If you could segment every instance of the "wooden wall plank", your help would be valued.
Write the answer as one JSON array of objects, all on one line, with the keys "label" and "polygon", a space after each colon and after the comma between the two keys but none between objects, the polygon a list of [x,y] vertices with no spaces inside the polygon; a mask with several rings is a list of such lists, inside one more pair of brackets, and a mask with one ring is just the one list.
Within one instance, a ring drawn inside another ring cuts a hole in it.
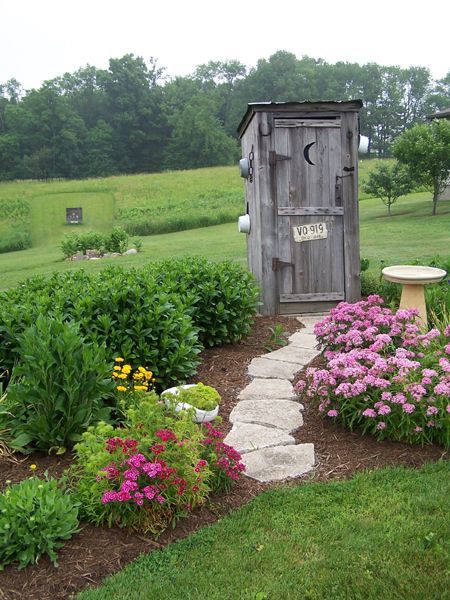
[{"label": "wooden wall plank", "polygon": [[279,216],[300,216],[323,215],[343,215],[343,207],[318,206],[316,207],[301,207],[279,206],[277,210]]},{"label": "wooden wall plank", "polygon": [[328,293],[322,293],[288,294],[280,294],[280,302],[284,303],[291,302],[300,302],[323,301],[339,301],[344,300],[345,296],[344,292],[340,293]]}]

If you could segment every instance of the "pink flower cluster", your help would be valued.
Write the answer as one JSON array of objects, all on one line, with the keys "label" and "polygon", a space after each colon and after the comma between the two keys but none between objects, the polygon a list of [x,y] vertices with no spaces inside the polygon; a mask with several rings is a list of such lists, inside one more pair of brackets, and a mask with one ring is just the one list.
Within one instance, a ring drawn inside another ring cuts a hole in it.
[{"label": "pink flower cluster", "polygon": [[210,423],[206,422],[204,426],[206,430],[206,436],[203,442],[204,445],[212,448],[216,456],[215,466],[219,468],[226,477],[232,480],[237,480],[241,472],[245,471],[245,466],[241,461],[241,455],[232,447],[222,441],[224,436],[221,432],[213,427]]},{"label": "pink flower cluster", "polygon": [[342,303],[332,310],[330,315],[315,326],[315,332],[325,351],[326,367],[322,369],[311,369],[307,371],[306,380],[301,380],[296,387],[297,393],[304,393],[317,402],[319,411],[332,418],[336,418],[348,426],[358,425],[364,430],[382,437],[427,443],[435,441],[450,446],[450,361],[446,356],[450,338],[450,326],[441,334],[436,328],[424,334],[414,320],[416,310],[400,310],[395,313],[383,306],[383,300],[377,296],[370,296],[368,300],[354,304]]},{"label": "pink flower cluster", "polygon": [[[106,443],[107,450],[112,454],[119,449],[130,457],[123,460],[113,461],[102,470],[104,477],[118,486],[117,490],[109,490],[104,493],[101,502],[105,504],[115,502],[126,502],[131,501],[139,506],[143,506],[145,500],[165,504],[174,492],[178,496],[185,495],[188,484],[185,478],[179,476],[175,467],[171,467],[159,456],[166,451],[166,444],[154,444],[148,448],[150,458],[137,451],[138,444],[137,440],[117,438],[109,438]],[[160,430],[156,434],[162,441],[179,443],[175,434],[169,430]],[[206,461],[199,461],[194,469],[197,475],[207,463]],[[192,492],[198,491],[198,486],[192,486]]]}]

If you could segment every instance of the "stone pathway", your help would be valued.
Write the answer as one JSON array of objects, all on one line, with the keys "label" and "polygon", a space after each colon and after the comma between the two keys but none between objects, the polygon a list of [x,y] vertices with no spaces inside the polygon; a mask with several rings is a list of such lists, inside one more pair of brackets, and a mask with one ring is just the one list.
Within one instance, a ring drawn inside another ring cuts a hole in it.
[{"label": "stone pathway", "polygon": [[230,414],[230,421],[234,426],[225,439],[226,443],[231,445],[242,454],[242,460],[246,466],[246,475],[261,482],[278,481],[291,477],[297,477],[311,470],[315,465],[314,446],[310,443],[296,444],[291,434],[303,424],[303,405],[299,403],[291,383],[296,373],[320,353],[315,348],[317,343],[313,330],[313,325],[324,317],[315,315],[298,318],[306,326],[289,337],[289,345],[252,360],[248,368],[248,373],[254,379],[241,392],[238,397],[239,402]]}]

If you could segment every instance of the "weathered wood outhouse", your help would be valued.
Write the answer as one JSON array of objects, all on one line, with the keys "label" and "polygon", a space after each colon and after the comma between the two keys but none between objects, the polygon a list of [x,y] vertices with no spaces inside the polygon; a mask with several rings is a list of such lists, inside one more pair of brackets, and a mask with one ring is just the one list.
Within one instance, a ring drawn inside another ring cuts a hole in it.
[{"label": "weathered wood outhouse", "polygon": [[241,162],[241,173],[246,179],[246,212],[248,216],[241,220],[241,230],[247,231],[248,267],[260,282],[262,293],[260,313],[268,315],[324,311],[343,300],[356,301],[360,296],[360,269],[358,199],[358,113],[363,103],[357,100],[345,102],[261,103],[250,104],[239,126],[243,155]]}]

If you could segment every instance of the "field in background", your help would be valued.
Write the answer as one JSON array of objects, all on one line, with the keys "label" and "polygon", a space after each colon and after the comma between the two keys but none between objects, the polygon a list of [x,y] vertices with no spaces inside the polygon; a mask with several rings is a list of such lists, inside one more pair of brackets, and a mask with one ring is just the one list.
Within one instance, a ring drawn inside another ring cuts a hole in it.
[{"label": "field in background", "polygon": [[[131,176],[121,176],[90,180],[42,182],[13,182],[0,184],[0,206],[25,201],[30,205],[30,217],[27,222],[22,221],[23,229],[29,226],[34,248],[0,255],[0,290],[10,286],[32,275],[81,268],[96,272],[110,263],[131,266],[170,256],[201,255],[216,260],[229,258],[246,264],[245,236],[237,232],[237,216],[243,212],[244,185],[235,166]],[[381,259],[390,264],[431,258],[437,255],[448,255],[450,246],[450,201],[439,203],[437,216],[431,217],[431,193],[421,192],[400,199],[392,208],[392,216],[388,218],[386,208],[380,200],[368,198],[366,194],[360,192],[361,256],[370,259],[370,270],[378,270]],[[107,233],[117,221],[118,216],[132,211],[150,215],[154,229],[165,231],[171,227],[182,229],[189,226],[187,231],[143,237],[143,251],[137,256],[76,263],[63,261],[59,245],[64,233],[93,230]],[[84,225],[79,226],[65,225],[65,208],[83,206]],[[377,161],[361,161],[359,169],[361,183]],[[7,220],[0,215],[0,232],[3,237],[14,220]],[[221,218],[232,222],[211,227],[195,228]]]}]

